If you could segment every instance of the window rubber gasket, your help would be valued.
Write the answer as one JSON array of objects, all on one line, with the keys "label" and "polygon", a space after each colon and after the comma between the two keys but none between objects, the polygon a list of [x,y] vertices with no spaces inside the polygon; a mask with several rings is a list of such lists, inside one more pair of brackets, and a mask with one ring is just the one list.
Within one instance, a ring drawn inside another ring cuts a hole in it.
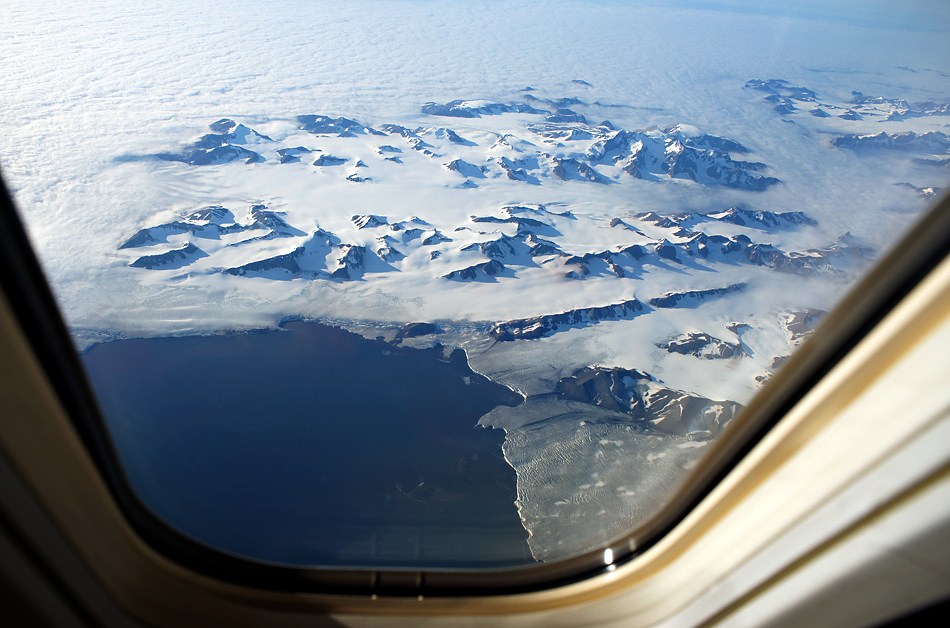
[{"label": "window rubber gasket", "polygon": [[[515,594],[551,589],[588,579],[635,558],[669,532],[718,484],[779,420],[891,311],[950,251],[950,197],[943,197],[830,313],[809,340],[791,358],[699,462],[689,478],[661,511],[627,535],[598,549],[570,559],[521,567],[477,570],[316,568],[275,565],[233,556],[193,540],[162,522],[139,498],[124,475],[66,325],[5,185],[0,182],[0,285],[51,384],[114,499],[132,529],[157,552],[188,569],[227,582],[265,590],[338,595],[416,597],[474,597]],[[607,549],[615,557],[611,566],[603,564]]]}]

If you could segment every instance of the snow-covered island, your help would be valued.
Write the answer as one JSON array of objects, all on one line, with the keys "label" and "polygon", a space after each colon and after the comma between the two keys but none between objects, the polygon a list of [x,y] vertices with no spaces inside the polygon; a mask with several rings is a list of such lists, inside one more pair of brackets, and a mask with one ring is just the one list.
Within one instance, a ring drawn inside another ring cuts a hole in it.
[{"label": "snow-covered island", "polygon": [[[123,239],[114,252],[144,289],[166,286],[207,292],[251,291],[278,314],[324,321],[402,345],[425,347],[437,342],[465,348],[472,368],[525,395],[519,408],[498,408],[479,423],[507,431],[505,454],[518,473],[519,506],[536,559],[560,558],[616,535],[652,511],[761,385],[818,321],[803,314],[827,306],[830,291],[843,290],[879,252],[848,232],[833,234],[806,211],[763,204],[760,193],[782,183],[783,176],[741,142],[686,124],[627,130],[607,120],[591,122],[590,103],[577,97],[541,98],[532,89],[519,101],[462,100],[421,105],[422,125],[401,121],[367,124],[350,117],[309,113],[269,120],[265,134],[247,121],[219,118],[191,143],[168,150],[125,157],[151,163],[157,177],[224,177],[250,200],[161,211]],[[949,147],[942,132],[866,135],[845,133],[854,116],[838,116],[841,133],[820,145],[821,151],[899,149],[902,158],[943,158]],[[681,206],[643,212],[636,199],[654,187],[694,195],[725,189],[741,193],[742,203],[703,211]],[[814,91],[772,80],[747,82],[746,89],[766,91],[779,116],[792,116],[800,99],[815,104],[806,122],[825,120],[814,112],[843,106],[818,102]],[[908,116],[908,108],[861,97],[862,119],[875,114],[893,125]],[[564,521],[598,529],[569,543],[557,532]]]},{"label": "snow-covered island", "polygon": [[505,430],[504,457],[517,473],[517,506],[535,559],[552,560],[594,547],[648,517],[846,291],[947,184],[950,159],[950,84],[945,32],[893,9],[836,14],[763,14],[760,9],[583,1],[553,4],[528,0],[487,11],[480,3],[352,1],[279,5],[182,3],[171,10],[103,3],[58,7],[55,16],[17,0],[0,25],[0,49],[12,74],[0,88],[0,162],[79,350],[110,340],[277,330],[288,319],[325,323],[403,348],[460,347],[473,370],[521,394],[524,403],[487,412],[478,424]]}]

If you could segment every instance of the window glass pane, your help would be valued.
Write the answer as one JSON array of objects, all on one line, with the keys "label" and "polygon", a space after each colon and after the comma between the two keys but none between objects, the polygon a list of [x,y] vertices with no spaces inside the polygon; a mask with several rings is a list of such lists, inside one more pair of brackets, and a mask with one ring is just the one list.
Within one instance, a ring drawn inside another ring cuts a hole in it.
[{"label": "window glass pane", "polygon": [[617,538],[658,511],[712,443],[854,282],[940,193],[950,166],[950,9],[939,2],[720,2],[490,2],[78,3],[48,8],[16,0],[6,3],[0,34],[2,59],[0,162],[90,376],[125,473],[149,509],[183,534],[238,556],[304,566],[499,567],[569,558]]}]

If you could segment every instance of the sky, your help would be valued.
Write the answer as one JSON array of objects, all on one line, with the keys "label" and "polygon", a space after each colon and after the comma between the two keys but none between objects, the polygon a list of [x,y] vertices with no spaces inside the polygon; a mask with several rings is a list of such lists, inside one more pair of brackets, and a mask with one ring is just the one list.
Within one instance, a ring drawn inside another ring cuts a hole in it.
[{"label": "sky", "polygon": [[940,0],[910,0],[899,4],[885,0],[852,0],[832,2],[817,0],[805,0],[774,2],[758,2],[754,0],[721,0],[717,1],[673,0],[664,4],[686,8],[733,13],[757,14],[778,17],[804,18],[821,21],[838,22],[886,30],[901,29],[917,31],[947,32],[950,21],[950,6]]}]

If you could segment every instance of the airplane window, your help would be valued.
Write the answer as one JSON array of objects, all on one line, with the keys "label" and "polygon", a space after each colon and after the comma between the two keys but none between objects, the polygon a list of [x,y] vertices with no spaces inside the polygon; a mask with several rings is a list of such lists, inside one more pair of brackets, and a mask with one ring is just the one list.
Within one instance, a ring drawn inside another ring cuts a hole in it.
[{"label": "airplane window", "polygon": [[477,570],[552,563],[599,551],[660,511],[713,444],[857,280],[942,193],[950,165],[950,10],[939,3],[802,2],[790,7],[748,2],[467,2],[369,1],[338,3],[118,4],[46,7],[13,1],[0,27],[3,172],[92,386],[121,475],[147,510],[183,537],[231,556],[285,566]]}]

